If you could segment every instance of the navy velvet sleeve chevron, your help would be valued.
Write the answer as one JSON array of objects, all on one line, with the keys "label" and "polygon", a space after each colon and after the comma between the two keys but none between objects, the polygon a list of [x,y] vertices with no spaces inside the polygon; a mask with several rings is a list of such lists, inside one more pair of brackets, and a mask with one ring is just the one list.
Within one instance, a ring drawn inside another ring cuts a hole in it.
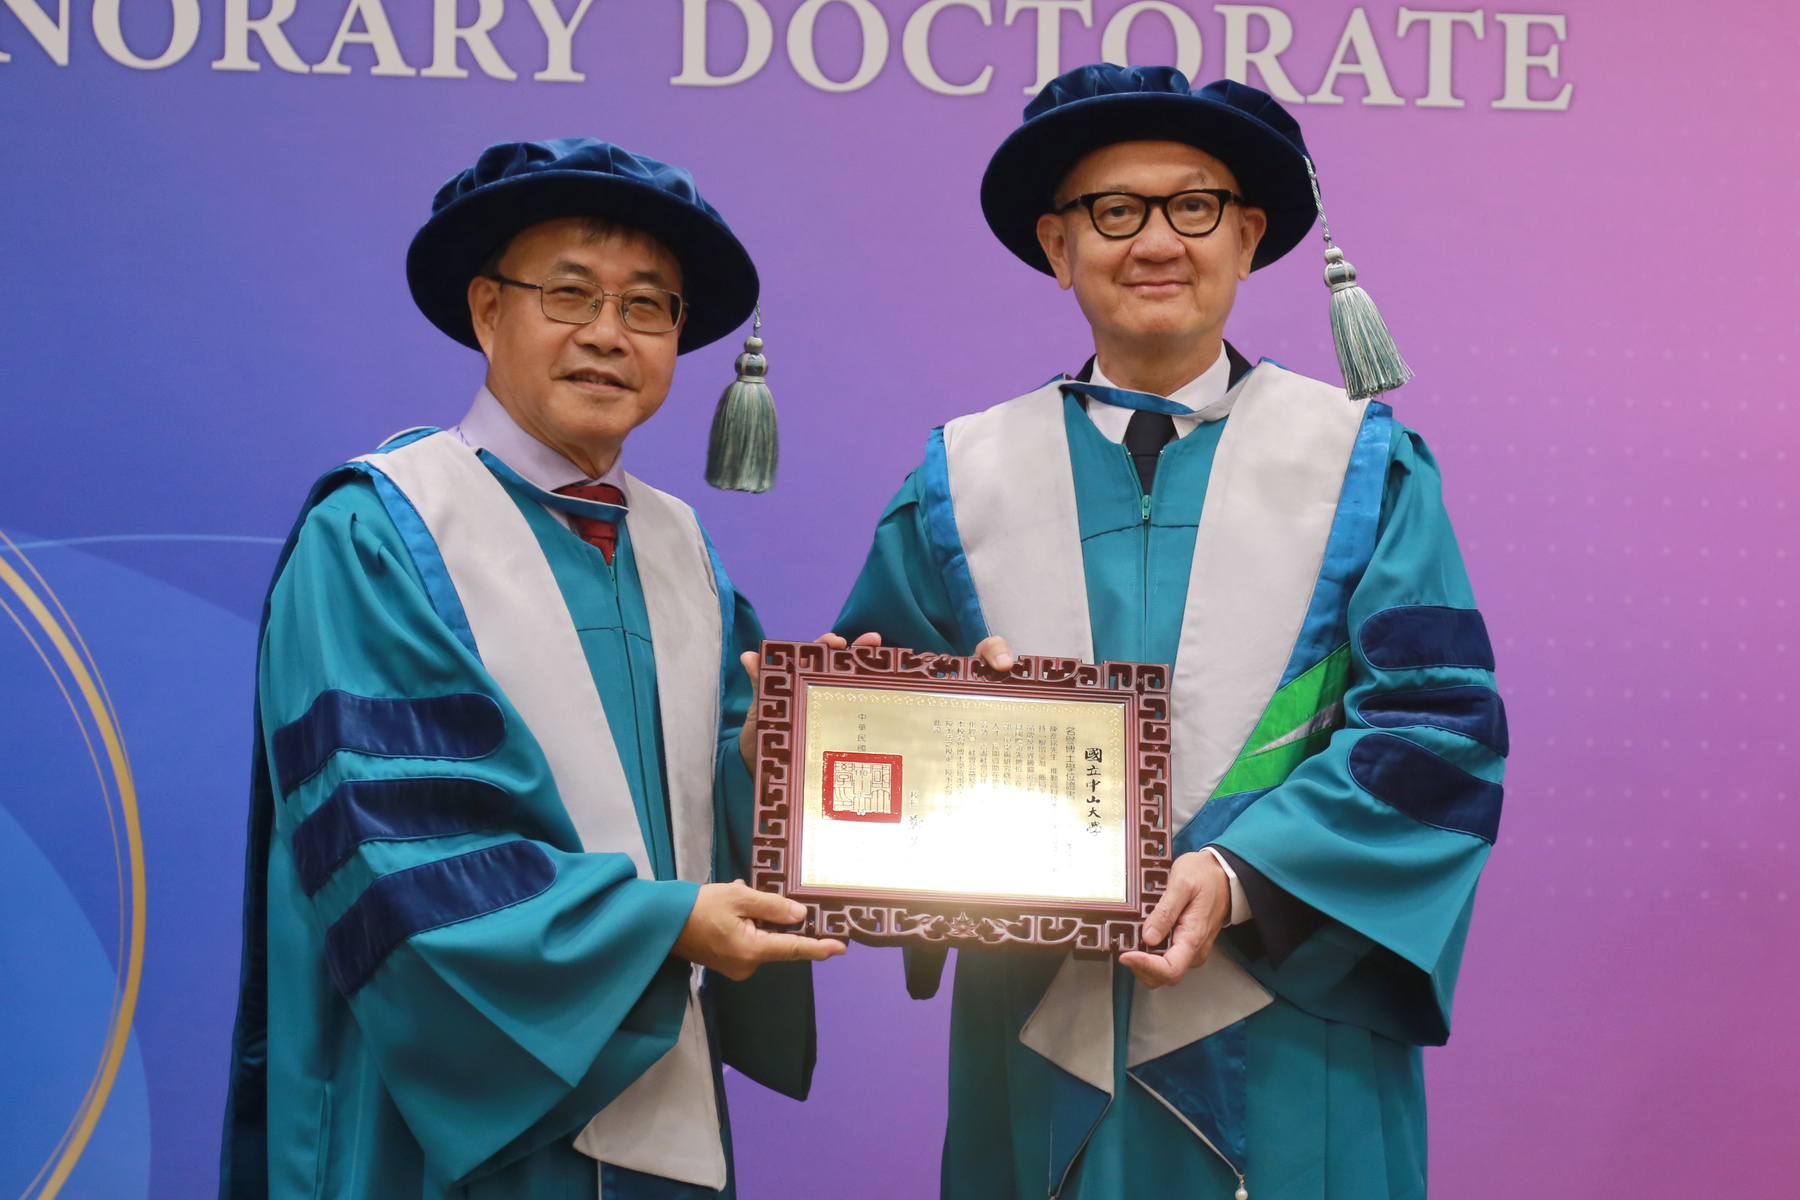
[{"label": "navy velvet sleeve chevron", "polygon": [[337,987],[346,997],[361,989],[393,950],[416,934],[497,911],[541,894],[554,882],[557,873],[547,854],[533,842],[514,840],[446,859],[439,859],[377,878],[327,932],[326,959]]},{"label": "navy velvet sleeve chevron", "polygon": [[362,696],[338,689],[323,690],[301,717],[275,731],[270,741],[277,783],[285,795],[316,773],[334,753],[342,749],[388,758],[418,757],[457,760],[479,759],[493,753],[505,738],[505,721],[494,699],[474,692],[418,698],[382,698]]},{"label": "navy velvet sleeve chevron", "polygon": [[1469,584],[1444,506],[1436,464],[1418,435],[1396,426],[1374,552],[1347,600],[1345,624],[1352,654],[1343,728],[1278,786],[1259,797],[1213,842],[1249,869],[1236,867],[1254,917],[1223,941],[1265,986],[1305,1011],[1413,1045],[1441,1044],[1449,1035],[1450,1011],[1476,885],[1499,825],[1507,734],[1504,709],[1495,687],[1493,647]]},{"label": "navy velvet sleeve chevron", "polygon": [[1370,696],[1359,705],[1358,714],[1371,726],[1386,728],[1414,726],[1440,729],[1475,739],[1504,757],[1509,751],[1509,735],[1504,704],[1495,689],[1483,686],[1454,686],[1442,688],[1391,692]]},{"label": "navy velvet sleeve chevron", "polygon": [[1368,793],[1426,825],[1471,834],[1491,844],[1497,836],[1503,788],[1467,772],[1438,755],[1403,738],[1383,733],[1366,735],[1357,741],[1349,756],[1350,774]]},{"label": "navy velvet sleeve chevron", "polygon": [[1495,662],[1484,620],[1478,610],[1434,605],[1402,605],[1387,608],[1370,616],[1361,627],[1360,638],[1364,654],[1370,665],[1384,671],[1435,666],[1468,667],[1492,672]]},{"label": "navy velvet sleeve chevron", "polygon": [[501,789],[480,779],[452,776],[343,781],[324,803],[296,827],[292,837],[292,851],[298,879],[306,895],[313,896],[330,876],[352,856],[359,845],[373,841],[397,841],[450,836],[485,829],[501,823],[512,808],[511,798]]},{"label": "navy velvet sleeve chevron", "polygon": [[[421,1169],[455,1193],[478,1174],[493,1195],[519,1195],[541,1148],[566,1141],[673,1044],[685,1006],[685,988],[654,987],[696,898],[698,884],[640,877],[628,854],[585,851],[542,750],[482,661],[443,617],[410,546],[367,481],[349,478],[308,510],[272,591],[257,673],[265,763],[281,785],[270,798],[265,909],[246,916],[266,929],[263,977],[245,985],[278,1000],[250,1025],[241,1015],[235,1117],[264,1125],[270,1145],[312,1145],[328,1112],[332,1144],[356,1144],[359,1154],[317,1159],[285,1152],[259,1166],[246,1148],[234,1180],[305,1174],[281,1181],[282,1195],[419,1193]],[[355,1022],[354,1058],[331,1058],[332,1033]],[[363,1082],[322,1093],[345,1070]]]}]

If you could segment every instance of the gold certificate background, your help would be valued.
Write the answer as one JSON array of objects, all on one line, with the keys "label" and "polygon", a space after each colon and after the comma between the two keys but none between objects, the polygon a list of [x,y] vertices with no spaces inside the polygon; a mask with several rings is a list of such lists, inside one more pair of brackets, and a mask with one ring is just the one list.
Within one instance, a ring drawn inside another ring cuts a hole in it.
[{"label": "gold certificate background", "polygon": [[[1006,699],[917,691],[808,686],[805,695],[806,726],[801,851],[801,886],[1125,903],[1127,896],[1125,705],[1117,703]],[[828,819],[823,814],[823,754],[828,751],[902,755],[903,818],[896,824]],[[957,787],[955,750],[964,750],[963,786]],[[986,770],[975,769],[982,748],[990,753]],[[1068,773],[1071,748],[1076,774],[1072,797]],[[1100,762],[1088,761],[1088,748],[1100,750]]]}]

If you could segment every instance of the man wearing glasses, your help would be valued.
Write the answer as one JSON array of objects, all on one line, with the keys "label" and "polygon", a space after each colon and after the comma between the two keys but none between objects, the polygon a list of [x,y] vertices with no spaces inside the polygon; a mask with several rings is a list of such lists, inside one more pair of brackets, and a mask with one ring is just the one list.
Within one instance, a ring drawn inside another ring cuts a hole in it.
[{"label": "man wearing glasses", "polygon": [[243,974],[221,1174],[224,1197],[693,1198],[733,1194],[719,1063],[802,1099],[814,1059],[810,963],[844,947],[758,929],[799,918],[800,905],[743,886],[749,846],[750,781],[738,742],[751,697],[737,655],[763,636],[753,609],[733,589],[690,507],[623,472],[622,444],[667,397],[678,354],[723,337],[752,314],[759,284],[750,257],[684,171],[588,138],[493,146],[441,190],[407,260],[413,297],[434,325],[487,358],[486,384],[456,429],[411,429],[321,480],[307,501],[271,588],[261,648]]},{"label": "man wearing glasses", "polygon": [[[955,1198],[1394,1200],[1425,1195],[1425,1113],[1420,1046],[1443,1043],[1475,886],[1497,829],[1507,733],[1489,645],[1442,502],[1437,468],[1425,444],[1382,405],[1241,354],[1222,338],[1239,283],[1301,242],[1318,213],[1299,126],[1264,92],[1224,81],[1196,91],[1173,69],[1087,66],[1051,82],[991,162],[981,192],[989,226],[1015,255],[1071,290],[1093,330],[1095,353],[1079,373],[932,432],[926,458],[882,514],[868,560],[832,636],[979,656],[1002,672],[1021,654],[1172,664],[1171,878],[1143,933],[1162,953],[1123,953],[1118,963],[960,945],[955,977],[942,1195]],[[909,951],[908,989],[933,995],[946,959]]]}]

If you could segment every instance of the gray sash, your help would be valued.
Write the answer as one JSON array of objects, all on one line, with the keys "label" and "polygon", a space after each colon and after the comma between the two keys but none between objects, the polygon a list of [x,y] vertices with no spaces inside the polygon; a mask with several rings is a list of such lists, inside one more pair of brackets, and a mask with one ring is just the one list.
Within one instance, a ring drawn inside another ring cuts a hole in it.
[{"label": "gray sash", "polygon": [[[482,662],[529,728],[544,754],[585,852],[626,853],[642,878],[653,878],[639,820],[599,695],[565,602],[532,530],[505,489],[467,444],[441,432],[361,460],[381,471],[412,503],[435,541],[467,616]],[[685,881],[706,883],[712,876],[714,773],[719,713],[723,621],[710,555],[693,511],[677,499],[627,475],[630,531],[652,630],[677,873]],[[696,968],[677,1044],[588,1124],[575,1147],[602,1162],[715,1189],[727,1183],[711,1061],[698,999]]]},{"label": "gray sash", "polygon": [[[1174,769],[1171,830],[1186,825],[1211,795],[1267,708],[1299,636],[1321,567],[1345,474],[1367,402],[1349,402],[1342,390],[1263,362],[1228,393],[1224,407],[1231,416],[1218,446],[1199,525],[1172,688]],[[945,425],[944,445],[958,532],[989,633],[1003,635],[1018,653],[1093,657],[1073,477],[1061,393],[1054,385]],[[1127,1051],[1128,1069],[1216,1032],[1269,1004],[1271,995],[1225,954],[1216,953],[1173,988],[1135,990]],[[1067,959],[1019,1036],[1022,1042],[1109,1095],[1114,1091],[1110,962]]]}]

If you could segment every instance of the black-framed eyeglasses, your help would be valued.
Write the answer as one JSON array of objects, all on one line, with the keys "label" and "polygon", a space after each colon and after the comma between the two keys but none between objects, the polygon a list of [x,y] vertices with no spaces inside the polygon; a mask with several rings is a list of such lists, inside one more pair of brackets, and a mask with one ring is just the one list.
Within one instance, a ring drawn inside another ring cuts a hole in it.
[{"label": "black-framed eyeglasses", "polygon": [[1225,206],[1230,203],[1247,204],[1244,198],[1229,189],[1207,188],[1186,190],[1167,196],[1148,196],[1125,192],[1088,193],[1075,198],[1056,211],[1063,215],[1079,207],[1086,208],[1097,232],[1110,239],[1133,238],[1146,227],[1151,212],[1160,207],[1171,228],[1181,236],[1193,238],[1207,236],[1221,223]]},{"label": "black-framed eyeglasses", "polygon": [[617,299],[622,322],[634,331],[652,334],[673,332],[681,322],[685,306],[681,294],[654,287],[633,288],[621,293],[606,292],[590,281],[574,277],[550,277],[541,284],[529,284],[496,274],[488,276],[503,285],[539,291],[543,314],[553,321],[581,325],[591,323],[598,318],[607,298]]}]

